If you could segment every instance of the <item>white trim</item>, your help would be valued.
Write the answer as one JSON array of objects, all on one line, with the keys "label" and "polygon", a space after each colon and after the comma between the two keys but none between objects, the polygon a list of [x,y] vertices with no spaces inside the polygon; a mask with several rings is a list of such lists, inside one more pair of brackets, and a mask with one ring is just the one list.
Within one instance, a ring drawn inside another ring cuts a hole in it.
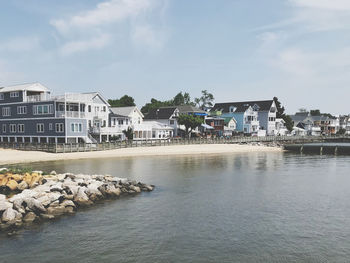
[{"label": "white trim", "polygon": [[[44,117],[32,118],[24,118],[8,119],[0,119],[0,121],[9,121],[24,120],[48,120],[52,119],[61,120],[68,119],[63,117],[62,118],[48,117],[42,116]],[[67,118],[70,119],[78,119],[79,121],[79,118]]]}]

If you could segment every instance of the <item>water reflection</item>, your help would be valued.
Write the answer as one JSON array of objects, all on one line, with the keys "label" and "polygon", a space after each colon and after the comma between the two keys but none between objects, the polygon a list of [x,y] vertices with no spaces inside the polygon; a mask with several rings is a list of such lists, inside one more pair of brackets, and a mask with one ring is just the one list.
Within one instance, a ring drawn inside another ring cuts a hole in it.
[{"label": "water reflection", "polygon": [[350,196],[349,157],[304,156],[278,153],[249,153],[205,156],[174,156],[68,161],[59,161],[32,165],[34,169],[51,170],[62,172],[111,174],[152,183],[157,186],[154,192],[103,204],[97,207],[80,212],[76,215],[42,225],[36,229],[23,231],[18,237],[9,239],[0,239],[1,258],[6,262],[45,262],[49,261],[86,262],[249,262],[346,262],[350,255]]}]

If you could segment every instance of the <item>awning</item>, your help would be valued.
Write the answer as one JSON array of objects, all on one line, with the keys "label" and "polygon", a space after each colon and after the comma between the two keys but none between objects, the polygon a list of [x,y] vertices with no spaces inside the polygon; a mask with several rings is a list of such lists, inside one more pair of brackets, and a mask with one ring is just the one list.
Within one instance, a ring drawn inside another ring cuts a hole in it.
[{"label": "awning", "polygon": [[215,129],[211,126],[206,124],[201,124],[202,127],[206,129]]}]

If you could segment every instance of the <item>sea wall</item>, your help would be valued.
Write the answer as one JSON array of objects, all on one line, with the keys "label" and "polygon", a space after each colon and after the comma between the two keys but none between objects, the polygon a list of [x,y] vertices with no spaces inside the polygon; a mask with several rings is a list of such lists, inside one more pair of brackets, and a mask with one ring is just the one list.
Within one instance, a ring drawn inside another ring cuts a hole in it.
[{"label": "sea wall", "polygon": [[109,175],[97,175],[75,174],[70,173],[58,174],[54,172],[44,176],[41,171],[22,173],[14,173],[7,170],[1,169],[0,178],[0,231],[5,231],[9,233],[17,228],[37,222],[53,219],[61,216],[65,214],[73,214],[81,207],[90,206],[102,200],[109,199],[114,199],[124,195],[134,195],[144,191],[152,191],[154,186],[135,181],[131,181],[125,178],[120,178]]}]

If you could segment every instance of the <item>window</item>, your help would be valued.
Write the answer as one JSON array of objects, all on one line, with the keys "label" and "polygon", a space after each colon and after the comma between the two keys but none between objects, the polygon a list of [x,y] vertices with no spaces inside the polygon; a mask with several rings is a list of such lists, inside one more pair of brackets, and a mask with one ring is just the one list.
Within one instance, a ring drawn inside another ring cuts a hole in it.
[{"label": "window", "polygon": [[16,131],[16,124],[10,124],[9,127],[10,133],[15,133]]},{"label": "window", "polygon": [[95,112],[99,112],[99,107],[97,105],[95,108]]},{"label": "window", "polygon": [[71,131],[74,132],[82,132],[82,124],[80,123],[71,123]]},{"label": "window", "polygon": [[37,129],[37,133],[43,133],[44,131],[44,124],[42,123],[40,123],[36,125]]},{"label": "window", "polygon": [[103,106],[103,110],[101,111],[106,112],[106,106]]},{"label": "window", "polygon": [[17,114],[26,114],[27,112],[27,107],[25,106],[17,106]]},{"label": "window", "polygon": [[237,108],[233,106],[230,106],[229,111],[231,113],[235,112]]},{"label": "window", "polygon": [[125,122],[126,125],[128,125],[128,119],[126,119]]},{"label": "window", "polygon": [[2,116],[11,116],[11,108],[9,107],[3,107],[2,110]]},{"label": "window", "polygon": [[103,124],[102,127],[106,127],[106,120],[103,120]]},{"label": "window", "polygon": [[51,123],[49,123],[49,129],[50,131],[53,130],[53,124]]},{"label": "window", "polygon": [[63,133],[64,131],[64,124],[62,123],[56,123],[56,132],[59,133]]},{"label": "window", "polygon": [[175,121],[174,123],[174,120],[170,120],[170,125],[174,125]]},{"label": "window", "polygon": [[49,104],[47,105],[35,105],[33,108],[33,114],[35,115],[52,114],[53,112],[53,105]]},{"label": "window", "polygon": [[4,94],[2,93],[0,93],[0,100],[4,100]]},{"label": "window", "polygon": [[6,133],[6,124],[3,124],[2,127],[2,132],[5,133]]},{"label": "window", "polygon": [[88,112],[91,112],[91,105],[88,105]]},{"label": "window", "polygon": [[274,117],[269,117],[269,121],[272,121],[270,122],[275,121],[276,118]]},{"label": "window", "polygon": [[121,125],[123,125],[123,120],[118,120],[118,124]]},{"label": "window", "polygon": [[17,131],[18,129],[18,133],[24,133],[25,129],[24,128],[24,124],[18,124]]},{"label": "window", "polygon": [[11,92],[10,95],[11,98],[19,97],[19,92]]}]

